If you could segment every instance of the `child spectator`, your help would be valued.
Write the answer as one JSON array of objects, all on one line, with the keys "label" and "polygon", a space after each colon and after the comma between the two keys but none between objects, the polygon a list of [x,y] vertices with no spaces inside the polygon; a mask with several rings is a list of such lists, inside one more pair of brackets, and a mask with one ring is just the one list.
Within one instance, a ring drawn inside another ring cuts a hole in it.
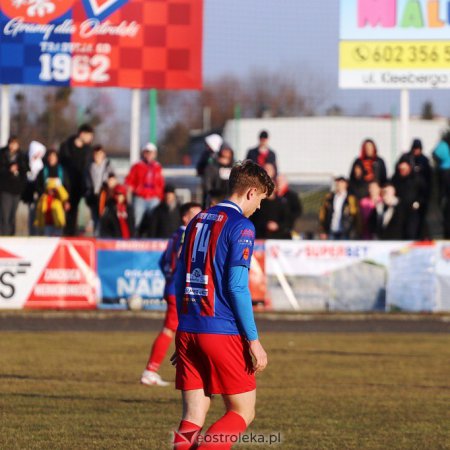
[{"label": "child spectator", "polygon": [[67,190],[65,191],[70,192],[70,182],[67,173],[63,167],[59,162],[59,156],[57,151],[53,149],[49,149],[46,154],[44,160],[44,166],[37,176],[36,181],[36,189],[39,195],[42,195],[45,191],[46,187],[46,183],[49,178],[55,178],[59,179],[62,185]]},{"label": "child spectator", "polygon": [[386,184],[382,190],[382,202],[378,203],[373,213],[370,221],[372,230],[379,240],[403,240],[405,235],[405,217],[403,205],[396,194],[395,187],[391,184]]},{"label": "child spectator", "polygon": [[119,184],[117,177],[114,173],[110,173],[107,179],[103,184],[102,188],[99,195],[99,208],[98,213],[100,218],[103,214],[107,204],[112,201],[114,201],[114,191],[115,187]]},{"label": "child spectator", "polygon": [[43,159],[47,150],[44,145],[36,141],[32,141],[29,146],[28,159],[29,157],[29,166],[30,170],[27,174],[27,181],[25,189],[22,195],[22,201],[28,205],[29,217],[28,221],[29,231],[29,235],[32,236],[36,235],[36,230],[34,226],[34,223],[36,211],[36,206],[38,198],[37,193],[37,177],[44,166]]},{"label": "child spectator", "polygon": [[102,215],[99,223],[100,237],[105,238],[111,238],[128,239],[134,237],[135,231],[133,211],[132,207],[128,205],[126,197],[127,195],[127,190],[125,186],[121,185],[117,185],[114,189],[114,201],[108,202]]},{"label": "child spectator", "polygon": [[113,173],[113,169],[104,149],[101,145],[96,145],[93,150],[93,155],[92,160],[88,165],[85,176],[85,184],[86,190],[85,194],[86,202],[89,207],[91,212],[91,216],[94,226],[94,230],[97,229],[99,218],[99,203],[100,193],[103,185],[108,179],[109,175]]},{"label": "child spectator", "polygon": [[326,196],[319,213],[319,218],[321,230],[321,237],[327,239],[342,240],[359,238],[360,233],[360,217],[358,203],[357,199],[352,195],[348,193],[348,182],[346,178],[338,176],[335,180],[335,190]]},{"label": "child spectator", "polygon": [[373,180],[368,186],[368,196],[361,199],[359,203],[361,220],[362,224],[362,231],[361,238],[366,240],[370,240],[374,239],[375,235],[370,222],[375,209],[382,202],[381,193],[381,189],[379,183]]},{"label": "child spectator", "polygon": [[36,217],[34,225],[41,230],[45,236],[61,236],[66,223],[66,217],[65,213],[68,209],[68,200],[69,196],[67,191],[62,184],[60,179],[56,178],[48,178],[46,181],[46,186],[45,191],[40,197],[36,209]]}]

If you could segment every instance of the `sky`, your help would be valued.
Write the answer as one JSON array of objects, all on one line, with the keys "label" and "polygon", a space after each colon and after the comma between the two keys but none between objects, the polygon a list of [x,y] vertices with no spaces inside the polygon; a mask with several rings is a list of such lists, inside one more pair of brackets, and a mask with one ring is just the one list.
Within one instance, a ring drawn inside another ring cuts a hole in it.
[{"label": "sky", "polygon": [[[304,72],[317,78],[327,95],[321,112],[336,104],[342,107],[350,115],[367,112],[373,114],[387,114],[393,111],[399,112],[400,92],[396,90],[342,90],[338,88],[339,3],[337,0],[205,0],[204,23],[204,78],[209,79],[228,73],[244,75],[250,71],[268,67],[273,70],[282,70],[287,67],[298,71],[300,78]],[[433,102],[436,113],[445,116],[450,116],[449,93],[441,90],[413,90],[411,94],[411,114],[420,114],[423,103],[429,100]]]}]

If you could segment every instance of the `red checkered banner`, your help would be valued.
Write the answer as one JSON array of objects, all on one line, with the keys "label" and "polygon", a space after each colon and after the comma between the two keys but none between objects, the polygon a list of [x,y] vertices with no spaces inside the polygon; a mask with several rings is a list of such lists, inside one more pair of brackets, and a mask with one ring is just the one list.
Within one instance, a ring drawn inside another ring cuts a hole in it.
[{"label": "red checkered banner", "polygon": [[202,42],[203,0],[0,0],[0,84],[36,84],[41,85],[146,88],[171,89],[200,89],[202,82]]}]

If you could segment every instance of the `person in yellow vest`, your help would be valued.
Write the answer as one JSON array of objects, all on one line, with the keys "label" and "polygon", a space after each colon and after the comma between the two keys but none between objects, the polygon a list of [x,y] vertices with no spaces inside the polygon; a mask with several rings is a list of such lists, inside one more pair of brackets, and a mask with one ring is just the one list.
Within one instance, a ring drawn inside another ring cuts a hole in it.
[{"label": "person in yellow vest", "polygon": [[46,182],[46,189],[39,199],[36,210],[36,217],[34,225],[41,230],[45,236],[61,236],[66,223],[66,212],[70,206],[69,201],[69,196],[67,191],[62,184],[60,178],[48,178]]}]

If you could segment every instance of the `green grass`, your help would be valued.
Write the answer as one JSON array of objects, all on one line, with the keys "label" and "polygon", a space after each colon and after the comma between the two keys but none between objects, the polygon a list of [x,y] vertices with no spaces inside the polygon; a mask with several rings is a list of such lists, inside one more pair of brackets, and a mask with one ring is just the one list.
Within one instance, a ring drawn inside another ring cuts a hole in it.
[{"label": "green grass", "polygon": [[[262,338],[269,354],[269,368],[259,377],[257,416],[249,431],[267,434],[281,431],[284,443],[274,448],[291,449],[450,449],[450,336],[414,334],[409,335],[277,334],[267,334]],[[138,383],[154,333],[14,333],[2,332],[0,336],[0,449],[170,449],[171,430],[178,424],[180,410],[179,393],[171,388],[145,388]],[[215,398],[210,415],[210,421],[222,413],[221,399]],[[165,378],[173,380],[175,371],[166,362],[161,371]],[[261,445],[240,445],[242,449],[269,448]]]}]

